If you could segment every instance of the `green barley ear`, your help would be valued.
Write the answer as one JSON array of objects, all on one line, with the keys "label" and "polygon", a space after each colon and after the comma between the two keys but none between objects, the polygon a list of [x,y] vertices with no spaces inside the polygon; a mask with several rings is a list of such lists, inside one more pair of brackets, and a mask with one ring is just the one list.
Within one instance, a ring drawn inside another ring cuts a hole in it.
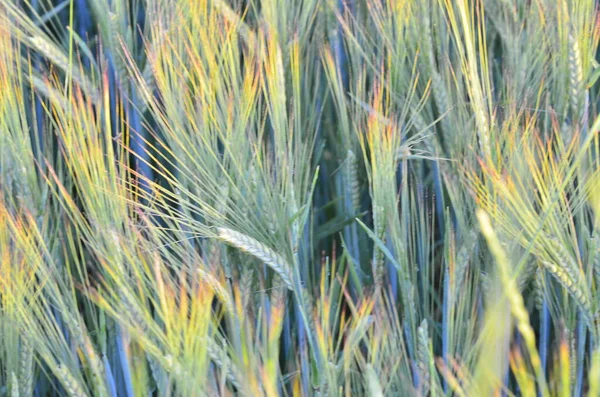
[{"label": "green barley ear", "polygon": [[490,277],[487,273],[482,271],[479,276],[480,280],[481,289],[484,296],[487,296],[491,290],[491,284]]},{"label": "green barley ear", "polygon": [[384,397],[383,391],[379,379],[379,377],[376,372],[371,363],[367,364],[366,376],[367,380],[367,386],[370,396],[375,397]]},{"label": "green barley ear", "polygon": [[55,106],[64,110],[68,108],[69,104],[64,95],[45,81],[39,77],[33,74],[32,73],[29,77],[33,86],[38,94],[47,99]]},{"label": "green barley ear", "polygon": [[455,286],[452,290],[453,293],[451,297],[450,303],[452,306],[457,299],[462,285],[465,280],[471,258],[470,258],[477,244],[477,233],[474,231],[470,231],[467,237],[461,246],[456,256],[456,265],[454,285]]},{"label": "green barley ear", "polygon": [[302,293],[301,300],[302,298],[302,305],[307,317],[307,325],[312,335],[316,335],[314,316],[313,318],[314,312],[314,304],[312,296],[306,287],[302,287],[301,293]]},{"label": "green barley ear", "polygon": [[570,125],[566,122],[564,122],[561,127],[560,131],[561,139],[565,146],[568,147],[571,143],[573,139],[574,135],[574,129],[572,125]]},{"label": "green barley ear", "polygon": [[253,292],[252,288],[254,279],[254,272],[251,268],[247,267],[243,267],[240,279],[240,293],[242,301],[242,310],[247,312],[252,296]]},{"label": "green barley ear", "polygon": [[512,278],[510,264],[508,258],[493,228],[488,214],[482,210],[477,210],[477,216],[483,236],[486,238],[489,248],[497,264],[499,275],[505,295],[510,305],[511,314],[516,319],[516,325],[524,340],[524,344],[528,351],[530,356],[530,360],[543,395],[548,394],[546,381],[542,369],[540,357],[537,348],[535,334],[530,322],[529,314],[526,309],[522,296],[518,289],[514,278]]},{"label": "green barley ear", "polygon": [[582,90],[583,86],[583,71],[578,40],[577,39],[573,28],[571,28],[568,36],[569,50],[568,58],[569,66],[570,98],[570,103],[574,124],[581,122],[583,117],[584,109]]},{"label": "green barley ear", "polygon": [[588,378],[589,380],[589,385],[588,396],[595,396],[600,395],[600,350],[596,346],[592,355]]},{"label": "green barley ear", "polygon": [[292,274],[291,267],[283,257],[265,245],[259,242],[253,238],[246,235],[227,228],[218,228],[218,234],[219,238],[233,246],[255,257],[263,262],[279,275],[285,283],[289,290],[293,290]]},{"label": "green barley ear", "polygon": [[589,326],[593,328],[593,322],[594,316],[590,293],[580,268],[578,264],[573,257],[559,240],[555,238],[548,238],[547,242],[551,248],[551,251],[554,257],[554,264],[543,260],[543,264],[566,289],[575,300],[582,310],[585,318]]},{"label": "green barley ear", "polygon": [[128,69],[123,58],[124,54],[122,48],[122,43],[120,33],[119,15],[108,10],[109,16],[110,34],[109,43],[111,48],[112,56],[117,78],[120,86],[124,93],[129,93],[129,88]]},{"label": "green barley ear", "polygon": [[518,277],[518,285],[520,290],[524,290],[528,286],[529,286],[531,282],[535,280],[537,268],[535,262],[529,262],[524,264],[523,268]]},{"label": "green barley ear", "polygon": [[19,391],[25,396],[29,396],[33,394],[33,357],[34,349],[28,336],[22,333],[21,338],[20,366],[19,371]]},{"label": "green barley ear", "polygon": [[81,335],[83,335],[83,349],[85,353],[85,356],[91,370],[94,382],[93,383],[97,393],[100,395],[109,395],[108,390],[105,383],[106,375],[104,364],[96,352],[88,333],[86,329]]},{"label": "green barley ear", "polygon": [[287,290],[283,281],[280,277],[275,277],[273,284],[271,295],[272,301],[272,306],[278,308],[283,308],[285,305],[287,294]]},{"label": "green barley ear", "polygon": [[420,13],[423,32],[421,36],[423,40],[423,53],[426,58],[425,66],[428,73],[432,73],[436,68],[436,59],[434,51],[433,38],[433,34],[431,28],[431,20],[430,15],[431,11],[428,7],[424,7]]},{"label": "green barley ear", "polygon": [[432,88],[435,104],[437,108],[439,114],[442,118],[441,122],[445,133],[449,133],[451,129],[448,118],[446,114],[450,109],[450,102],[446,88],[446,84],[440,73],[435,70],[432,75]]},{"label": "green barley ear", "polygon": [[217,366],[224,372],[227,379],[231,384],[239,390],[244,391],[243,387],[242,378],[233,363],[230,359],[228,354],[216,341],[208,337],[206,346],[208,355],[215,364]]},{"label": "green barley ear", "polygon": [[[84,324],[83,322],[79,320],[79,314],[73,314],[67,311],[63,311],[63,319],[69,330],[76,348],[82,348],[85,354],[86,360],[91,370],[94,381],[94,386],[97,390],[99,394],[108,395],[108,393],[105,382],[105,374],[104,366],[96,353]],[[75,381],[74,377],[69,379],[65,378],[65,381]],[[66,375],[71,375],[65,367],[64,369]]]},{"label": "green barley ear", "polygon": [[570,384],[573,385],[575,384],[575,381],[577,369],[577,341],[574,333],[567,329],[565,329],[565,334],[566,334],[569,351],[569,366]]},{"label": "green barley ear", "polygon": [[212,289],[214,294],[223,305],[226,311],[230,315],[234,315],[235,311],[233,301],[227,288],[213,275],[201,268],[198,268],[197,271],[202,281],[203,281]]},{"label": "green barley ear", "polygon": [[354,212],[358,212],[360,208],[360,187],[358,179],[358,161],[356,155],[350,148],[347,153],[346,162],[347,185],[350,195],[352,203],[352,209]]},{"label": "green barley ear", "polygon": [[71,64],[67,56],[51,42],[39,36],[25,37],[24,41],[28,43],[32,48],[36,50],[41,54],[49,61],[56,66],[61,69],[66,73],[70,73],[74,81],[96,105],[99,102],[99,94],[98,92],[90,80],[84,75],[80,71],[77,64]]},{"label": "green barley ear", "polygon": [[159,395],[165,395],[167,391],[168,385],[168,376],[166,372],[159,364],[154,358],[147,354],[146,358],[149,365],[151,376],[155,383],[157,390],[158,388]]},{"label": "green barley ear", "polygon": [[140,106],[140,112],[144,113],[147,108],[149,104],[147,95],[152,96],[152,94],[156,89],[156,80],[154,76],[154,71],[150,60],[147,61],[141,73],[141,81],[138,83],[143,87],[139,90],[142,92],[140,96],[142,100]]},{"label": "green barley ear", "polygon": [[542,266],[538,265],[536,269],[534,281],[534,292],[536,307],[539,312],[542,312],[543,303],[545,295],[544,280],[544,271]]},{"label": "green barley ear", "polygon": [[83,331],[81,328],[79,320],[68,311],[63,311],[63,320],[65,324],[66,324],[71,335],[72,340],[76,347],[84,346],[84,340]]},{"label": "green barley ear", "polygon": [[600,288],[600,238],[597,234],[592,238],[592,242],[590,252],[590,262],[592,263],[593,269],[596,279],[597,288]]},{"label": "green barley ear", "polygon": [[252,30],[224,0],[216,0],[212,2],[213,7],[227,20],[231,23],[235,24],[238,28],[238,33],[250,50],[252,50],[256,48],[258,41],[256,35]]},{"label": "green barley ear", "polygon": [[[146,353],[146,360],[150,369],[151,375],[160,394],[163,395],[168,389],[169,377],[165,368],[161,367],[160,363],[150,353]],[[143,313],[139,309],[137,304],[129,304],[129,314],[131,317],[133,327],[138,327],[141,334],[146,335],[151,341],[156,342],[156,337],[150,332],[150,328]],[[120,300],[124,302],[131,302],[131,300],[125,297],[123,293],[120,293]]]},{"label": "green barley ear", "polygon": [[419,326],[417,332],[417,339],[418,343],[417,348],[417,352],[418,366],[420,379],[421,395],[424,396],[428,395],[430,386],[430,363],[432,359],[429,344],[428,326],[426,318],[424,319]]},{"label": "green barley ear", "polygon": [[[231,279],[231,267],[229,261],[221,261],[222,253],[220,242],[208,240],[207,243],[209,247],[208,262],[212,267],[222,265],[224,268],[226,278]],[[227,217],[228,212],[229,188],[228,181],[223,177],[220,184],[219,196],[215,205],[215,210],[225,218]]]},{"label": "green barley ear", "polygon": [[87,395],[77,381],[73,376],[67,367],[60,363],[56,368],[55,373],[61,382],[66,391],[70,397],[87,397]]},{"label": "green barley ear", "polygon": [[[374,275],[375,283],[377,286],[381,286],[385,272],[384,259],[383,261],[384,252],[375,244],[373,248],[373,263],[372,263]],[[373,205],[373,212],[374,232],[377,238],[381,241],[385,241],[385,211],[383,207],[378,205]]]},{"label": "green barley ear", "polygon": [[11,387],[11,397],[18,397],[20,396],[19,389],[19,384],[18,379],[15,373],[13,372],[11,372],[11,383],[10,381]]},{"label": "green barley ear", "polygon": [[592,308],[591,303],[586,292],[582,289],[580,284],[572,279],[570,274],[561,267],[546,261],[542,261],[544,268],[566,289],[569,294],[575,301],[581,310],[584,317],[587,323],[590,327],[593,327],[594,314]]},{"label": "green barley ear", "polygon": [[175,359],[174,359],[172,355],[168,354],[168,355],[164,356],[162,360],[163,365],[166,371],[171,374],[178,379],[183,379],[186,374],[185,370],[184,370],[179,362]]}]

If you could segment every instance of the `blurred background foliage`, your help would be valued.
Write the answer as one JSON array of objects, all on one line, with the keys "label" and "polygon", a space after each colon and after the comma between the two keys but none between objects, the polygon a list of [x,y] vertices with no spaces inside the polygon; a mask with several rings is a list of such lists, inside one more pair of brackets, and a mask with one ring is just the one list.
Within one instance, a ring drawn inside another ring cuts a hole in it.
[{"label": "blurred background foliage", "polygon": [[416,396],[600,396],[600,229],[599,4],[592,0],[210,0],[0,0],[0,396]]}]

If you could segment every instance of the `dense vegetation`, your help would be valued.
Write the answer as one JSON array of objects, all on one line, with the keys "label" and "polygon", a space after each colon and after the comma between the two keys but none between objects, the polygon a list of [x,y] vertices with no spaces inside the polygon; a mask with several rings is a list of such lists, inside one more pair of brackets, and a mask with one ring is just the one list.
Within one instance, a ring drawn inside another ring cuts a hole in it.
[{"label": "dense vegetation", "polygon": [[595,0],[110,0],[0,0],[0,396],[413,396],[539,396],[600,395],[600,102],[598,53],[600,18]]}]

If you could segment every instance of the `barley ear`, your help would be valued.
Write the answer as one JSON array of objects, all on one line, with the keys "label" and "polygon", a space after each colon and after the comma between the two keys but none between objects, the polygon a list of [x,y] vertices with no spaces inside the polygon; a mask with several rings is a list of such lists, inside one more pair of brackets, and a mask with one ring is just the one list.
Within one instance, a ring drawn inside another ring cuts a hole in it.
[{"label": "barley ear", "polygon": [[593,271],[596,279],[596,284],[597,288],[600,288],[600,237],[596,234],[592,239],[592,245],[590,255],[590,259],[593,267]]},{"label": "barley ear", "polygon": [[18,397],[20,396],[19,389],[19,383],[16,374],[13,372],[11,372],[11,397]]},{"label": "barley ear", "polygon": [[594,316],[590,300],[585,290],[581,287],[580,283],[571,278],[572,275],[567,271],[561,267],[547,261],[542,261],[544,268],[566,289],[569,294],[575,301],[579,307],[586,321],[590,327],[593,327],[593,322]]},{"label": "barley ear", "polygon": [[243,267],[240,279],[240,291],[242,302],[242,308],[245,312],[247,310],[252,297],[252,286],[254,277],[253,270],[248,267]]},{"label": "barley ear", "polygon": [[536,308],[540,313],[542,310],[545,292],[544,283],[544,272],[543,267],[538,265],[536,271],[534,281],[534,292]]},{"label": "barley ear", "polygon": [[218,299],[223,305],[229,315],[235,314],[233,302],[229,292],[215,276],[209,273],[202,268],[198,268],[197,271],[201,279],[211,288]]},{"label": "barley ear", "polygon": [[24,396],[29,396],[33,394],[33,347],[28,336],[22,334],[21,339],[20,365],[19,372],[19,389]]},{"label": "barley ear", "polygon": [[570,94],[570,103],[573,119],[577,122],[581,122],[583,115],[583,102],[582,98],[583,76],[583,72],[579,46],[577,39],[574,34],[573,29],[570,30],[568,38],[569,46],[568,62],[569,60]]},{"label": "barley ear", "polygon": [[73,376],[68,369],[68,368],[61,364],[59,364],[56,369],[56,374],[66,391],[70,397],[87,397],[87,395],[81,387],[78,382]]},{"label": "barley ear", "polygon": [[[383,257],[384,255],[382,250],[375,245],[373,249],[373,263],[372,263],[374,275],[375,283],[377,286],[381,286],[385,273],[385,269]],[[374,232],[378,239],[385,242],[385,211],[383,207],[378,205],[373,205],[373,214]]]},{"label": "barley ear", "polygon": [[220,347],[216,341],[211,338],[207,338],[207,351],[208,355],[211,359],[221,370],[225,372],[227,380],[235,387],[239,390],[243,390],[242,385],[241,377],[236,369],[234,365],[231,361],[226,351]]},{"label": "barley ear", "polygon": [[25,40],[28,44],[56,66],[65,72],[70,74],[73,80],[88,96],[94,103],[98,103],[99,99],[99,95],[96,89],[90,80],[81,73],[77,66],[70,63],[68,57],[57,47],[51,42],[40,36],[26,37]]},{"label": "barley ear", "polygon": [[360,187],[358,179],[358,163],[357,158],[353,151],[349,149],[347,154],[346,163],[346,167],[348,187],[352,203],[352,207],[354,211],[358,211],[360,207]]},{"label": "barley ear", "polygon": [[430,383],[430,367],[431,357],[429,345],[428,324],[425,318],[418,327],[417,334],[418,339],[417,352],[418,367],[420,378],[420,395],[425,396],[429,393]]},{"label": "barley ear", "polygon": [[218,232],[219,238],[233,246],[257,258],[267,265],[281,277],[288,289],[293,290],[292,275],[291,267],[285,259],[270,248],[251,237],[227,228],[218,228]]}]

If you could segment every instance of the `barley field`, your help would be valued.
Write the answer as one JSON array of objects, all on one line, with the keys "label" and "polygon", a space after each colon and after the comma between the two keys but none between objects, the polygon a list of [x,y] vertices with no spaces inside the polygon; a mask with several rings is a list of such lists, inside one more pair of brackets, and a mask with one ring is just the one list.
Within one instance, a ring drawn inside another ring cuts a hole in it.
[{"label": "barley field", "polygon": [[277,396],[533,396],[600,396],[600,3],[594,0],[0,0],[0,397]]}]

